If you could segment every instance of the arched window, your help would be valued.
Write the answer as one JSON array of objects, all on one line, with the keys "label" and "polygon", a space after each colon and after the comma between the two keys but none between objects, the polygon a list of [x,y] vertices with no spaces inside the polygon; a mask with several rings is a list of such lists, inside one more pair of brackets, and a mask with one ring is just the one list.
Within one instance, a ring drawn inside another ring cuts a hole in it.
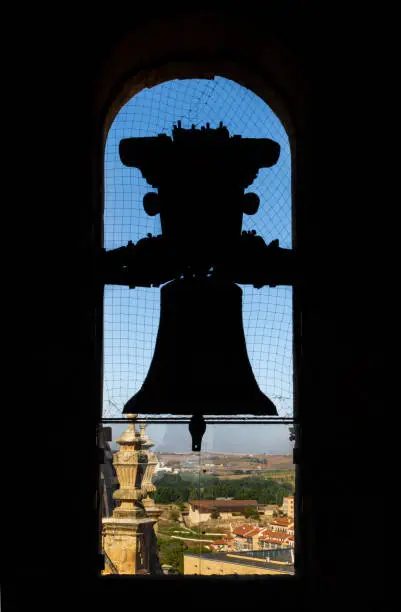
[{"label": "arched window", "polygon": [[[222,121],[232,135],[238,134],[244,138],[270,138],[280,144],[280,158],[274,167],[261,170],[248,190],[260,196],[260,208],[254,216],[244,215],[243,230],[256,232],[267,243],[278,239],[281,248],[290,249],[292,245],[292,194],[290,141],[285,128],[264,100],[248,89],[229,79],[217,76],[212,79],[173,80],[140,91],[120,109],[108,131],[105,148],[104,187],[104,247],[107,252],[138,241],[149,234],[154,236],[161,233],[160,217],[147,215],[143,206],[143,195],[154,190],[137,169],[124,166],[119,158],[119,142],[125,138],[170,135],[174,122],[181,121],[182,128],[199,127],[208,123],[213,129]],[[168,462],[166,467],[179,471],[180,484],[176,491],[170,491],[171,504],[180,499],[185,505],[190,498],[205,499],[209,496],[242,499],[246,490],[259,503],[282,504],[282,497],[293,493],[294,477],[289,430],[293,417],[293,326],[291,285],[257,288],[243,284],[243,323],[249,359],[259,387],[276,405],[279,417],[254,424],[250,418],[245,428],[224,417],[225,424],[208,424],[200,455],[192,459],[186,456],[175,465],[171,454],[190,452],[190,438],[187,424],[155,423],[147,416],[149,437],[153,439],[159,460]],[[149,369],[154,351],[160,315],[160,288],[130,287],[109,284],[104,287],[104,351],[103,421],[113,426],[113,443],[128,425],[121,423],[123,406],[140,388]],[[161,492],[170,477],[166,472],[162,478],[157,477],[155,499],[162,499]],[[254,486],[245,486],[247,478]]]}]

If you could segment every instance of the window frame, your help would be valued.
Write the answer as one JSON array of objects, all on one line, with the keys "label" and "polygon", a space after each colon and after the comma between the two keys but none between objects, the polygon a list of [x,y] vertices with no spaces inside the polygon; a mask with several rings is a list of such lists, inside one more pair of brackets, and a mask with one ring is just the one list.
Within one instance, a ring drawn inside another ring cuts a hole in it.
[{"label": "window frame", "polygon": [[[297,590],[305,572],[305,559],[301,553],[302,537],[300,521],[303,507],[301,487],[302,480],[300,474],[301,418],[299,406],[300,367],[302,352],[302,301],[299,289],[296,284],[292,286],[293,302],[293,356],[294,396],[293,422],[296,433],[296,439],[294,451],[295,480],[294,520],[297,536],[295,543],[295,575],[288,578],[295,584]],[[297,204],[296,193],[297,185],[296,143],[292,120],[285,104],[267,77],[259,74],[248,66],[240,66],[240,70],[245,76],[240,81],[234,72],[227,74],[225,69],[219,71],[219,65],[226,65],[227,60],[213,61],[207,72],[209,78],[214,78],[210,75],[223,75],[254,91],[272,108],[284,125],[290,141],[291,163],[292,225],[293,249],[297,249],[298,225],[296,212]],[[151,86],[177,77],[177,70],[187,73],[189,65],[185,62],[174,63],[173,70],[175,74],[171,73],[171,64],[166,63],[158,67],[155,74],[152,69],[141,75],[138,82],[138,73],[125,79],[117,95],[114,93],[103,115],[101,134],[102,152],[100,168],[98,168],[102,186],[100,193],[100,203],[102,212],[104,205],[104,151],[108,130],[115,116],[126,101],[141,90],[145,83],[153,82]],[[99,300],[97,312],[97,327],[98,353],[102,355],[103,329],[103,284],[99,293]],[[98,396],[98,414],[101,409],[97,423],[102,423],[102,391],[100,388]],[[103,244],[103,212],[97,234]],[[103,381],[102,365],[98,358],[99,372],[99,383]],[[192,74],[192,78],[204,78],[204,67],[200,74]],[[190,576],[181,576],[180,580],[191,580]],[[275,104],[268,99],[270,93]],[[257,88],[252,87],[252,82],[256,82]],[[101,520],[97,529],[100,534]],[[273,576],[262,579],[274,580]],[[144,579],[144,577],[133,577],[133,579]],[[179,78],[185,78],[181,72]],[[230,71],[233,65],[230,61]],[[229,580],[229,576],[223,578]]]}]

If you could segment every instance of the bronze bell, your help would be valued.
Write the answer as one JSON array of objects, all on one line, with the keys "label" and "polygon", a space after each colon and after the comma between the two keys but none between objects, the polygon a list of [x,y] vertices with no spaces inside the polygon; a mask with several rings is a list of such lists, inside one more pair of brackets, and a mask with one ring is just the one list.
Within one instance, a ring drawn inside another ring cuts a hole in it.
[{"label": "bronze bell", "polygon": [[179,121],[170,137],[163,133],[155,137],[122,139],[119,147],[121,160],[126,166],[139,168],[146,181],[159,191],[144,197],[144,209],[150,215],[160,214],[162,236],[139,243],[123,263],[120,279],[125,285],[129,276],[134,275],[128,286],[150,286],[169,281],[161,290],[161,313],[155,351],[149,371],[140,391],[126,403],[123,413],[155,413],[193,415],[190,428],[193,439],[193,450],[199,450],[205,424],[199,415],[238,414],[277,415],[276,407],[259,389],[248,358],[242,320],[242,289],[232,281],[262,284],[252,270],[263,259],[246,245],[256,242],[241,235],[243,213],[255,214],[260,200],[255,194],[245,194],[260,169],[272,166],[277,162],[280,152],[279,144],[269,139],[244,139],[238,135],[230,136],[228,129],[221,123],[218,128],[183,129]]},{"label": "bronze bell", "polygon": [[234,283],[210,277],[173,280],[161,288],[161,313],[154,355],[150,368],[142,387],[124,406],[123,413],[215,414],[238,414],[249,413],[263,415],[277,415],[276,407],[260,390],[252,371],[247,352],[242,319],[242,289]]}]

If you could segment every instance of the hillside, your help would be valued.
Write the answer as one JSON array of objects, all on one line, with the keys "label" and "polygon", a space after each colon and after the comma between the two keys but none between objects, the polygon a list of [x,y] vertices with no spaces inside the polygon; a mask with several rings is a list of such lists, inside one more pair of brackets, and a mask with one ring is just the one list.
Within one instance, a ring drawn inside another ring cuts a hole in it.
[{"label": "hillside", "polygon": [[190,468],[191,465],[198,465],[211,467],[214,466],[218,469],[254,469],[259,466],[264,470],[290,470],[294,468],[292,455],[245,454],[237,453],[228,453],[202,452],[201,454],[197,453],[156,453],[160,462],[167,466],[184,467]]}]

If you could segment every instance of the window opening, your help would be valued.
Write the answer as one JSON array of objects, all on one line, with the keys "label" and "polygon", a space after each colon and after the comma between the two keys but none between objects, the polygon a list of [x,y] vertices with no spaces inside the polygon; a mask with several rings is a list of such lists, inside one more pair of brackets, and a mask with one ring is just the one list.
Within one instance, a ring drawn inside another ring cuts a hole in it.
[{"label": "window opening", "polygon": [[[247,415],[209,415],[201,453],[192,453],[188,426],[189,417],[165,414],[151,415],[139,414],[133,422],[122,415],[123,406],[141,387],[153,358],[160,314],[160,289],[143,287],[135,288],[106,284],[104,294],[104,388],[103,423],[100,429],[101,445],[105,451],[101,472],[103,529],[103,551],[111,546],[113,555],[105,553],[105,573],[120,573],[122,566],[128,567],[127,573],[202,573],[224,575],[236,573],[261,573],[272,567],[286,573],[293,573],[294,528],[293,524],[294,474],[289,426],[293,425],[292,288],[288,285],[256,289],[251,285],[240,285],[243,292],[243,324],[249,360],[259,387],[276,405],[278,417],[257,417]],[[281,123],[264,101],[248,90],[223,77],[211,80],[172,81],[141,92],[122,108],[110,129],[106,143],[105,174],[104,248],[109,251],[161,233],[160,217],[147,215],[142,204],[145,193],[157,192],[145,180],[138,169],[125,167],[119,158],[119,143],[124,138],[167,135],[178,120],[185,129],[209,125],[215,129],[222,120],[231,133],[247,138],[270,138],[280,144],[280,160],[271,168],[261,169],[247,192],[259,195],[260,205],[256,214],[243,217],[243,231],[256,232],[268,243],[278,239],[281,248],[291,249],[291,167],[288,137]],[[140,553],[137,560],[133,559],[130,549],[134,536],[120,531],[117,535],[111,518],[123,501],[118,496],[122,475],[130,471],[130,479],[137,479],[137,489],[125,494],[135,497],[154,527],[148,531],[142,521],[142,534],[135,536]],[[117,444],[126,435],[131,443]],[[122,563],[113,563],[112,555]]]}]

